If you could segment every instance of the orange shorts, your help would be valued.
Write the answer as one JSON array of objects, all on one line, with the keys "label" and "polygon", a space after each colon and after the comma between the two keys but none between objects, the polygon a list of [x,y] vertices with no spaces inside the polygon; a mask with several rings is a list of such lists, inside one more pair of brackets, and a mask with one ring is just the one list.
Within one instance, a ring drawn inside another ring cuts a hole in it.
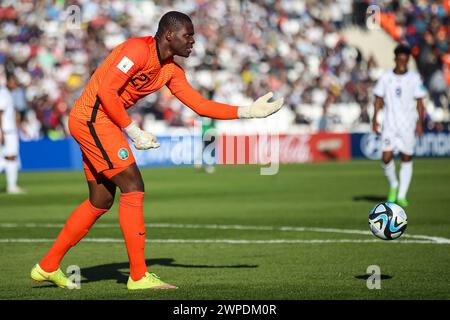
[{"label": "orange shorts", "polygon": [[87,180],[92,180],[101,181],[105,177],[109,179],[122,171],[129,166],[135,163],[135,159],[125,135],[118,126],[111,122],[93,122],[79,119],[69,115],[69,128],[70,132],[79,145],[83,156],[83,165]]}]

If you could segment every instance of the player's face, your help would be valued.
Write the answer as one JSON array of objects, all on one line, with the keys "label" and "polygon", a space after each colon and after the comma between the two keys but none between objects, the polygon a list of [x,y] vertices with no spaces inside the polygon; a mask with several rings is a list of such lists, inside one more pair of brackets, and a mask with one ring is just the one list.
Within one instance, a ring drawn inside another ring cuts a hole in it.
[{"label": "player's face", "polygon": [[178,30],[173,32],[173,37],[170,43],[171,48],[175,55],[181,56],[187,58],[191,54],[193,46],[195,42],[194,37],[194,28],[192,23],[184,23],[182,27]]},{"label": "player's face", "polygon": [[8,89],[12,90],[17,88],[18,86],[17,80],[13,77],[12,77],[8,79],[7,84]]},{"label": "player's face", "polygon": [[395,58],[395,62],[397,71],[401,73],[402,73],[406,72],[409,59],[409,55],[407,54],[398,54]]}]

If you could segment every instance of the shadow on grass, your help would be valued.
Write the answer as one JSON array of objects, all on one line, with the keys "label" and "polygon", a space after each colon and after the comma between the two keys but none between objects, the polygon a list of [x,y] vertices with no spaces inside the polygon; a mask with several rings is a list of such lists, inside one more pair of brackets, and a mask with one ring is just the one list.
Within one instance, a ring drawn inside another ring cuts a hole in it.
[{"label": "shadow on grass", "polygon": [[38,284],[32,287],[34,289],[43,289],[58,288],[55,284],[49,283],[45,283],[47,284]]},{"label": "shadow on grass", "polygon": [[[80,283],[89,283],[97,281],[110,280],[117,280],[117,283],[127,283],[128,279],[128,273],[129,265],[128,261],[123,263],[114,263],[95,266],[81,269],[81,275],[83,279]],[[237,265],[194,265],[174,263],[174,259],[168,258],[161,258],[159,259],[150,259],[146,260],[147,266],[154,266],[156,265],[172,267],[191,268],[257,268],[257,265],[249,265],[245,264]],[[38,285],[33,287],[42,289],[47,288],[55,288],[56,286],[52,284],[46,284],[42,285]]]},{"label": "shadow on grass", "polygon": [[[117,283],[126,283],[128,279],[128,273],[129,265],[128,261],[123,263],[116,263],[101,265],[81,269],[82,277],[87,279],[80,281],[83,283],[107,280],[117,280]],[[160,258],[158,259],[150,259],[146,260],[147,266],[156,266],[156,265],[172,267],[191,268],[255,268],[259,266],[255,265],[195,265],[174,263],[174,259],[168,258]]]},{"label": "shadow on grass", "polygon": [[353,197],[353,201],[360,201],[377,202],[384,202],[387,200],[385,196],[373,195],[359,195]]},{"label": "shadow on grass", "polygon": [[[362,274],[364,275],[359,275],[355,276],[355,278],[363,280],[367,280],[371,275],[367,274]],[[381,280],[388,280],[394,277],[391,277],[393,276],[381,274],[380,277]]]},{"label": "shadow on grass", "polygon": [[[129,262],[124,262],[122,263],[115,263],[107,264],[84,268],[81,269],[81,275],[83,279],[80,283],[89,283],[97,281],[110,280],[117,280],[117,283],[127,284],[129,271]],[[159,259],[150,259],[146,260],[147,266],[156,266],[156,265],[172,267],[191,268],[257,268],[259,265],[249,265],[245,264],[237,265],[195,265],[174,263],[174,259],[168,258],[161,258]],[[56,285],[46,283],[46,284],[34,286],[33,288],[45,289],[46,288],[55,288]]]}]

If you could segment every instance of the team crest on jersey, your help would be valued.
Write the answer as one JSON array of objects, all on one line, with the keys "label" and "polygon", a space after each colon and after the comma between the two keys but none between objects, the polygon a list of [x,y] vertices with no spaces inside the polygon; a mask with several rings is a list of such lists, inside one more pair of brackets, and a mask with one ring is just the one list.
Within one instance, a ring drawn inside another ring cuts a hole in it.
[{"label": "team crest on jersey", "polygon": [[129,155],[129,153],[127,149],[125,148],[121,148],[118,152],[118,156],[121,160],[125,160],[128,159]]},{"label": "team crest on jersey", "polygon": [[402,91],[400,87],[397,87],[395,91],[396,94],[399,98],[401,95]]}]

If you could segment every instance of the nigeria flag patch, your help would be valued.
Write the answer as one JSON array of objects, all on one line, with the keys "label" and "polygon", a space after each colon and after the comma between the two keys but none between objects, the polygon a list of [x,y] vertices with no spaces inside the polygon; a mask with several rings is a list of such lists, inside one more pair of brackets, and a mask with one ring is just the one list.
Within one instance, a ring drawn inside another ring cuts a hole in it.
[{"label": "nigeria flag patch", "polygon": [[121,148],[118,152],[118,156],[121,160],[125,160],[128,159],[129,155],[129,153],[127,149],[125,148]]}]

